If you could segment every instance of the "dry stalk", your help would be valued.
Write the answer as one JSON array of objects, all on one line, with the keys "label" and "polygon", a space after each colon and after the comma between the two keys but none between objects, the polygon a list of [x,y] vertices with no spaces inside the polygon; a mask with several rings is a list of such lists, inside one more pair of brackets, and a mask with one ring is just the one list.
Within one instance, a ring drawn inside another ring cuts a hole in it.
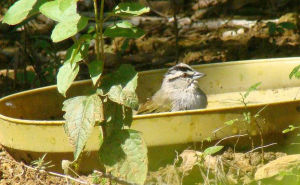
[{"label": "dry stalk", "polygon": [[223,141],[227,139],[238,137],[238,138],[241,137],[249,135],[247,134],[241,134],[243,135],[240,134],[238,135],[234,135],[223,138],[216,143],[215,146],[216,146]]},{"label": "dry stalk", "polygon": [[259,149],[268,147],[278,144],[276,143],[272,143],[264,146],[257,147],[245,153],[246,154],[250,153]]}]

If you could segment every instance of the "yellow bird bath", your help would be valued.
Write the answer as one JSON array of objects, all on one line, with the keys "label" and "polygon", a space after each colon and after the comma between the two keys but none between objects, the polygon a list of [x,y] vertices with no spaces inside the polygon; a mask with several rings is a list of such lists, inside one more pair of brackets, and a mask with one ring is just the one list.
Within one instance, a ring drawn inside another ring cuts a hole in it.
[{"label": "yellow bird bath", "polygon": [[[221,139],[233,135],[247,133],[255,137],[259,137],[259,133],[255,123],[245,124],[243,113],[246,112],[245,107],[241,102],[241,93],[245,92],[250,86],[258,82],[263,82],[256,91],[251,92],[247,99],[247,110],[253,115],[262,110],[258,119],[263,131],[264,136],[276,138],[290,124],[295,124],[300,121],[300,80],[294,79],[290,80],[289,75],[293,68],[300,64],[300,58],[280,58],[274,59],[253,60],[193,66],[193,68],[206,74],[207,76],[199,80],[200,86],[208,96],[208,105],[207,109],[142,115],[135,115],[131,128],[141,132],[149,148],[151,155],[163,158],[162,148],[184,144],[200,142],[209,137],[213,140]],[[51,86],[18,93],[0,99],[0,143],[18,160],[29,162],[38,158],[43,154],[47,153],[46,161],[52,161],[56,166],[55,170],[60,170],[60,164],[63,159],[73,159],[73,149],[63,129],[62,110],[62,103],[65,99],[57,92],[56,86]],[[151,96],[160,88],[162,78],[166,69],[140,72],[137,92],[141,103]],[[98,138],[99,130],[96,126],[89,139],[85,149],[86,153],[82,159],[81,172],[86,172],[97,167],[99,143]],[[86,94],[91,90],[91,81],[80,81],[74,83],[68,93],[68,97]],[[240,120],[228,127],[223,123],[236,119]]]}]

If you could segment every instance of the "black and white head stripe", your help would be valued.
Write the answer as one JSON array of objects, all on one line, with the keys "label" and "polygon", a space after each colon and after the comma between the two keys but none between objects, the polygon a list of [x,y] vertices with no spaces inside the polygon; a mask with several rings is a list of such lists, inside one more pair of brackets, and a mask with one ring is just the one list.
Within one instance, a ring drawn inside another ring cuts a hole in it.
[{"label": "black and white head stripe", "polygon": [[174,66],[168,70],[168,73],[171,73],[173,71],[179,71],[183,72],[194,71],[191,67],[186,64],[182,63],[180,63]]},{"label": "black and white head stripe", "polygon": [[204,74],[196,71],[188,65],[183,63],[181,63],[174,66],[168,70],[168,71],[165,75],[165,79],[171,82],[177,79],[189,79],[196,80],[206,75]]}]

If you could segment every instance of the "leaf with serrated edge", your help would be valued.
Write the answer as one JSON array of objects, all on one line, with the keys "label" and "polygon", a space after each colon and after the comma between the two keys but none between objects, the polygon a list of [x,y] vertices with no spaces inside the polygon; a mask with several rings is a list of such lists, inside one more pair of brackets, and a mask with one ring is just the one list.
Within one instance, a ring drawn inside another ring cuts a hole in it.
[{"label": "leaf with serrated edge", "polygon": [[79,71],[79,66],[77,63],[73,68],[70,62],[65,62],[60,68],[57,75],[57,86],[59,93],[60,93],[64,96],[66,96],[66,93],[69,88],[76,77]]},{"label": "leaf with serrated edge", "polygon": [[110,135],[110,133],[116,130],[119,130],[125,127],[126,126],[130,127],[133,119],[132,109],[124,106],[120,104],[113,102],[112,101],[108,99],[105,103],[104,101],[104,109],[106,121],[105,119],[105,125],[107,125],[106,129],[107,133],[107,135]]},{"label": "leaf with serrated edge", "polygon": [[115,15],[124,16],[135,16],[140,15],[146,13],[150,11],[150,8],[143,5],[139,3],[135,3],[131,2],[132,3],[121,3],[116,6],[113,11]]},{"label": "leaf with serrated edge", "polygon": [[29,13],[32,9],[35,4],[36,4],[37,0],[19,0],[12,5],[6,13],[3,19],[3,23],[6,23],[11,25],[15,25],[21,22],[26,19]]},{"label": "leaf with serrated edge", "polygon": [[148,167],[147,153],[147,149],[146,145],[139,132],[132,130],[119,130],[114,133],[108,138],[105,139],[100,150],[100,158],[101,162],[105,165],[106,169],[115,176],[122,179],[132,183],[140,184],[144,184],[146,178]]},{"label": "leaf with serrated edge", "polygon": [[138,105],[138,99],[135,91],[137,86],[137,81],[138,77],[137,73],[131,65],[125,64],[126,65],[121,65],[121,66],[117,71],[103,79],[100,88],[97,90],[99,94],[103,96],[106,95],[113,101],[117,103],[122,104],[133,109],[136,109]]},{"label": "leaf with serrated edge", "polygon": [[97,81],[100,79],[103,69],[102,61],[99,61],[95,60],[88,64],[89,73],[91,78],[94,85],[96,85]]},{"label": "leaf with serrated edge", "polygon": [[89,96],[78,96],[64,101],[63,105],[64,105],[62,110],[66,112],[63,118],[67,121],[64,126],[66,134],[68,135],[71,143],[75,147],[74,156],[74,160],[77,160],[85,145],[93,129],[95,124],[98,120],[100,122],[104,120],[103,111],[103,105],[101,100],[99,96],[94,94]]}]

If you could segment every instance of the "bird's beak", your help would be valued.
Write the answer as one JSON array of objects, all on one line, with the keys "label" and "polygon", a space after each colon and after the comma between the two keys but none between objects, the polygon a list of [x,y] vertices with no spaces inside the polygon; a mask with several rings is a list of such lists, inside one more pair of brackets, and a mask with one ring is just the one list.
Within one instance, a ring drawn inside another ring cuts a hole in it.
[{"label": "bird's beak", "polygon": [[206,76],[206,74],[195,71],[194,76],[193,74],[193,79],[196,80]]}]

